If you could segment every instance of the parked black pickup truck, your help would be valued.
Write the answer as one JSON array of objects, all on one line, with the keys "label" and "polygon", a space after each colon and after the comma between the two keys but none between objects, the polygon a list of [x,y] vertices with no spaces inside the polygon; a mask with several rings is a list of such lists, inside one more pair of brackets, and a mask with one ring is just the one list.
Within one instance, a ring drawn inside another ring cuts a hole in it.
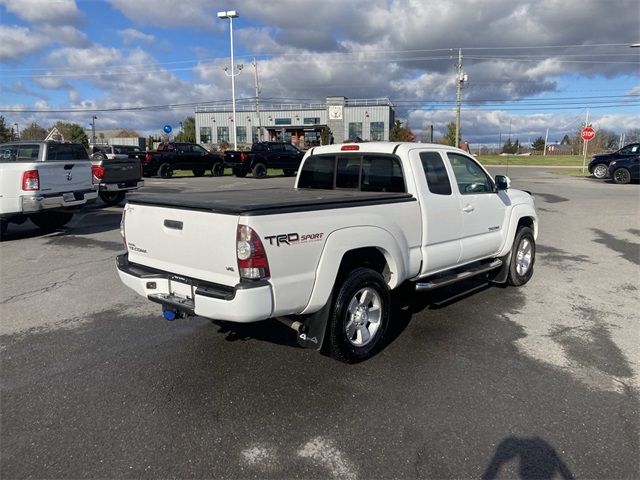
[{"label": "parked black pickup truck", "polygon": [[110,206],[118,204],[124,200],[127,191],[135,190],[143,186],[141,162],[136,158],[130,158],[125,154],[115,154],[112,158],[108,158],[103,154],[95,154],[91,156],[93,183],[98,186],[99,196],[105,204]]},{"label": "parked black pickup truck", "polygon": [[234,175],[241,177],[245,177],[250,170],[255,178],[262,178],[266,176],[268,168],[282,169],[286,176],[291,176],[295,174],[299,167],[305,153],[289,143],[277,142],[261,142],[252,144],[251,151],[246,152],[229,150],[225,152],[225,166],[232,168]]},{"label": "parked black pickup truck", "polygon": [[193,174],[198,177],[204,175],[206,171],[210,171],[213,176],[222,176],[224,172],[224,154],[209,152],[198,144],[177,142],[164,143],[159,145],[157,151],[149,151],[145,153],[143,161],[143,172],[144,176],[150,176],[157,175],[163,178],[168,178],[172,177],[174,169],[179,169],[192,170]]},{"label": "parked black pickup truck", "polygon": [[609,176],[609,166],[613,160],[619,160],[632,159],[640,156],[640,143],[633,143],[625,146],[619,150],[609,153],[594,155],[590,161],[588,167],[589,172],[594,175],[594,177],[601,179]]}]

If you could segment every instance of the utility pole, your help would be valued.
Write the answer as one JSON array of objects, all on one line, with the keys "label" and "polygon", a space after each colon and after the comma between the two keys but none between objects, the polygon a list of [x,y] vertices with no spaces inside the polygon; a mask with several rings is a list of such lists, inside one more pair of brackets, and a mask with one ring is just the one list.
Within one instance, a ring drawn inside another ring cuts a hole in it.
[{"label": "utility pole", "polygon": [[468,76],[462,71],[462,51],[463,50],[459,49],[458,56],[458,62],[456,66],[456,129],[455,138],[456,142],[455,147],[459,147],[461,137],[460,136],[460,128],[461,106],[461,96],[462,84],[468,80]]},{"label": "utility pole", "polygon": [[97,116],[92,116],[92,124],[91,122],[92,128],[92,144],[95,145],[96,141],[95,125],[95,121],[97,118]]},{"label": "utility pole", "polygon": [[546,156],[546,152],[548,139],[549,128],[546,129],[546,130],[544,146],[543,152],[543,156]]},{"label": "utility pole", "polygon": [[262,130],[260,114],[259,103],[259,96],[260,92],[258,74],[258,68],[255,56],[252,62],[254,68],[255,80],[255,98],[256,112],[258,120],[258,142],[262,141]]}]

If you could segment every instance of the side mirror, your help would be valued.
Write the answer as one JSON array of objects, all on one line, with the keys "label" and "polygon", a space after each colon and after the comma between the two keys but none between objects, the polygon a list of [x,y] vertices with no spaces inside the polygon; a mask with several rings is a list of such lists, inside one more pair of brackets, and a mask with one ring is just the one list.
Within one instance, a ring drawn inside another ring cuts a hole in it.
[{"label": "side mirror", "polygon": [[506,190],[510,188],[511,186],[511,181],[508,176],[502,175],[496,175],[495,178],[495,182],[497,190]]}]

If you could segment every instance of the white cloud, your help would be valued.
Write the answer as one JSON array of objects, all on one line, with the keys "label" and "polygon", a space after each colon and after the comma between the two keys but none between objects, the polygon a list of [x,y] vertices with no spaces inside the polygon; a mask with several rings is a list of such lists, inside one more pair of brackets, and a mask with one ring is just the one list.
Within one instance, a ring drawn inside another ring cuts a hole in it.
[{"label": "white cloud", "polygon": [[58,26],[48,25],[44,25],[38,28],[37,32],[49,38],[51,42],[59,43],[69,47],[84,48],[88,47],[90,43],[85,33],[74,27],[69,25]]},{"label": "white cloud", "polygon": [[130,44],[140,42],[152,42],[155,40],[155,36],[150,34],[146,34],[138,30],[132,28],[128,28],[123,30],[119,30],[118,34],[125,43]]},{"label": "white cloud", "polygon": [[82,20],[83,16],[77,7],[75,0],[0,0],[0,4],[5,6],[6,10],[33,24],[58,25],[68,25],[75,24]]},{"label": "white cloud", "polygon": [[21,60],[26,56],[38,51],[47,44],[47,39],[45,36],[31,32],[28,28],[13,26],[8,26],[0,25],[0,61],[5,62],[12,62]]},{"label": "white cloud", "polygon": [[216,27],[217,19],[213,4],[210,0],[183,0],[178,4],[173,0],[108,0],[111,5],[135,23],[151,25],[169,28],[189,27],[210,30],[215,29],[219,30],[223,27]]}]

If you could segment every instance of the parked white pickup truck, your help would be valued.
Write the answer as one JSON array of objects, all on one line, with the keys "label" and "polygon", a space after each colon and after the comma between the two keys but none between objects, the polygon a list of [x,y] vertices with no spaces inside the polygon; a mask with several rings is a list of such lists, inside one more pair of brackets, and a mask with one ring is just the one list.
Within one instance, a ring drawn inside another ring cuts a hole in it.
[{"label": "parked white pickup truck", "polygon": [[84,146],[78,143],[65,143],[50,141],[25,141],[4,144],[0,145],[0,240],[4,237],[9,223],[24,223],[28,218],[41,229],[45,231],[51,231],[68,223],[77,209],[89,202],[95,201],[98,195],[96,187],[93,183],[91,164]]},{"label": "parked white pickup truck", "polygon": [[485,169],[463,150],[432,144],[374,142],[316,147],[306,153],[293,189],[261,189],[246,191],[221,191],[176,196],[132,195],[125,208],[120,229],[128,252],[116,258],[120,279],[139,294],[162,305],[165,318],[172,320],[189,314],[234,322],[253,322],[275,317],[295,328],[301,346],[321,348],[340,361],[355,362],[371,356],[381,347],[390,318],[390,290],[411,281],[417,290],[429,290],[480,274],[488,274],[493,281],[523,286],[532,277],[538,221],[531,194],[510,188],[510,180],[503,175],[492,179]]}]

